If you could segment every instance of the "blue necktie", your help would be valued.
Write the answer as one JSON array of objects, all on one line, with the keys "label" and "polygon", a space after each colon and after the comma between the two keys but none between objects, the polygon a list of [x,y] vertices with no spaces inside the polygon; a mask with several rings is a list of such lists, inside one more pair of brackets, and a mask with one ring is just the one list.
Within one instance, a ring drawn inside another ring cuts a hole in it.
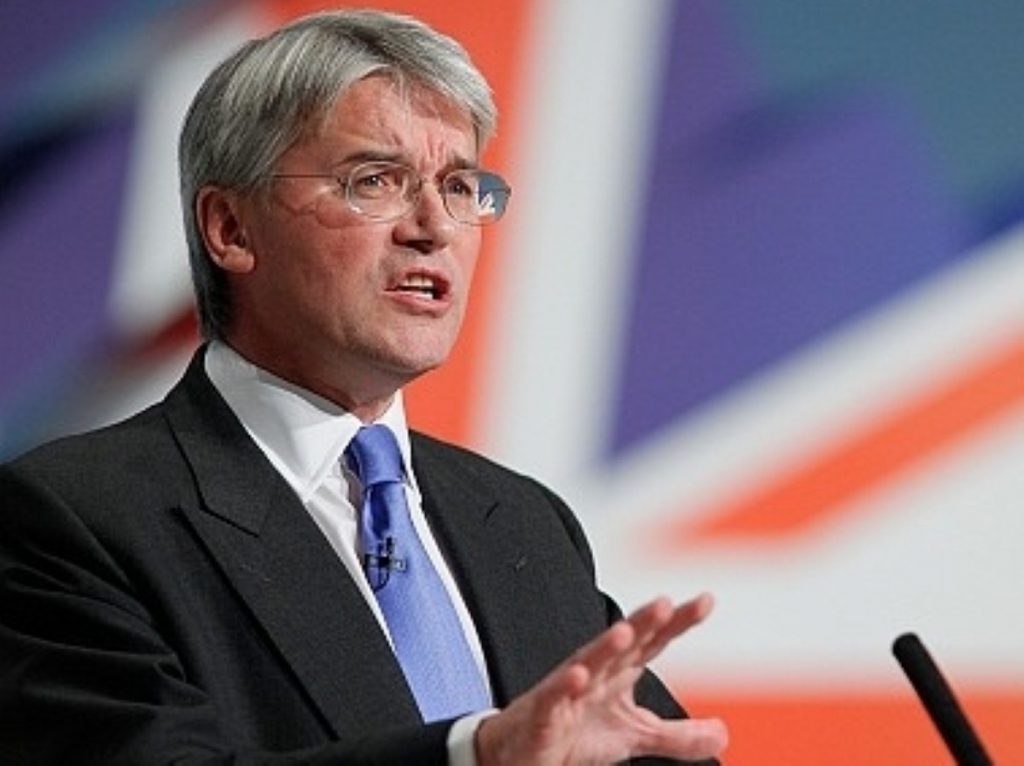
[{"label": "blue necktie", "polygon": [[425,722],[447,719],[484,709],[491,705],[490,697],[475,663],[451,601],[412,524],[402,482],[402,461],[396,438],[385,425],[373,425],[359,430],[345,452],[363,484],[363,504],[359,534],[360,550],[366,575],[388,626],[396,654]]}]

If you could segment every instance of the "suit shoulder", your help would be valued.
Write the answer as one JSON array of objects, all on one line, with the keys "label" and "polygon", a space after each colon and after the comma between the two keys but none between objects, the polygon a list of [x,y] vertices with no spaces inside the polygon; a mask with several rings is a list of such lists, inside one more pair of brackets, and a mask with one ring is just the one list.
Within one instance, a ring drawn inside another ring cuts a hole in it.
[{"label": "suit shoulder", "polygon": [[459,471],[462,475],[478,479],[491,486],[506,484],[528,486],[549,494],[553,494],[548,488],[534,478],[514,470],[470,449],[419,432],[413,431],[411,435],[413,446],[414,459],[420,459],[429,465],[443,464]]},{"label": "suit shoulder", "polygon": [[489,494],[506,502],[517,502],[521,508],[537,509],[546,508],[554,512],[573,539],[583,541],[583,532],[578,520],[565,501],[553,490],[535,478],[514,470],[472,450],[417,432],[411,432],[413,447],[413,460],[419,479],[422,472],[441,476],[451,482],[476,485],[483,493]]},{"label": "suit shoulder", "polygon": [[116,491],[123,491],[128,477],[151,477],[154,482],[161,472],[161,466],[173,461],[176,451],[173,438],[161,411],[161,405],[156,404],[122,421],[100,428],[59,438],[36,447],[3,465],[3,473],[46,486],[62,495],[75,496],[86,487],[94,491],[108,484]]},{"label": "suit shoulder", "polygon": [[125,448],[154,440],[164,430],[160,404],[155,404],[121,421],[97,428],[58,437],[33,447],[8,462],[9,467],[29,471],[53,462],[78,461],[93,462],[99,459],[114,457],[128,458]]}]

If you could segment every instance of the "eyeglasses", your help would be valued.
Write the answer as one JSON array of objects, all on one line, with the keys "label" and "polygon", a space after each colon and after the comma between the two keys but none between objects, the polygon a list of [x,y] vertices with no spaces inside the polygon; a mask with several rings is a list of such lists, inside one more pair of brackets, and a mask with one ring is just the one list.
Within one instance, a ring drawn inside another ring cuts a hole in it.
[{"label": "eyeglasses", "polygon": [[[321,192],[317,202],[317,215],[326,226],[336,227],[343,226],[346,212],[353,211],[379,223],[393,221],[408,215],[420,201],[424,184],[429,180],[422,177],[412,168],[399,162],[371,161],[356,165],[346,174],[273,174],[271,178],[282,179],[319,178],[334,181]],[[489,224],[501,219],[512,191],[501,176],[482,169],[458,169],[448,173],[437,181],[432,181],[440,193],[447,213],[457,222],[477,226]]]}]

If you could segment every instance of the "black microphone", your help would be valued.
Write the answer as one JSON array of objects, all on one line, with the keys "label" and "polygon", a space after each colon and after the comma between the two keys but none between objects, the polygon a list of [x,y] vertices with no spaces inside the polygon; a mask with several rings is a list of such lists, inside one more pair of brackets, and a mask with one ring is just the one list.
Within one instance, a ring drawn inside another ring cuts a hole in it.
[{"label": "black microphone", "polygon": [[911,632],[900,636],[894,641],[892,650],[956,762],[958,766],[992,766],[993,763],[931,656],[918,637]]}]

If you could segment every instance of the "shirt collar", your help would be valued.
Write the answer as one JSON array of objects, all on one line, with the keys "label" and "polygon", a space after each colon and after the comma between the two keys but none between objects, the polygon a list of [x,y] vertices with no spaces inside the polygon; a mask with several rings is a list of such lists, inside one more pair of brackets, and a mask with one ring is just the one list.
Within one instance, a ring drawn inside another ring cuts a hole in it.
[{"label": "shirt collar", "polygon": [[[225,343],[213,340],[208,347],[204,362],[207,375],[251,436],[304,502],[315,492],[327,475],[338,467],[345,449],[363,424],[357,417],[338,405],[303,388],[280,378],[247,360]],[[411,447],[401,391],[397,391],[385,413],[375,422],[385,424],[396,436],[408,480],[412,483]]]}]

